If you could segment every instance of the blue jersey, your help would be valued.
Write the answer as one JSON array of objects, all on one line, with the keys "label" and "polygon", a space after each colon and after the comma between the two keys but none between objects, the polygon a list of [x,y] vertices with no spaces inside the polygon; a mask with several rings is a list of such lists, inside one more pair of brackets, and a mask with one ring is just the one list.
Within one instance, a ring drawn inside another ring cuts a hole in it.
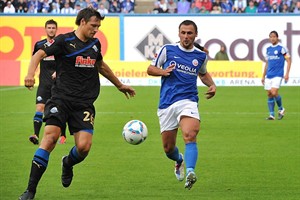
[{"label": "blue jersey", "polygon": [[162,109],[169,107],[172,104],[176,102],[184,99],[188,99],[195,102],[199,101],[198,95],[197,84],[197,78],[199,73],[204,74],[207,72],[206,69],[207,57],[206,53],[195,47],[189,50],[185,49],[178,43],[172,44],[164,45],[158,52],[156,58],[152,61],[151,65],[161,68],[166,69],[169,65],[175,64],[175,68],[170,74],[170,76],[162,76],[161,81],[160,99],[159,108]]},{"label": "blue jersey", "polygon": [[289,56],[289,54],[287,48],[286,48],[280,44],[275,44],[277,45],[271,45],[271,46],[267,48],[266,57],[267,62],[268,60],[268,65],[266,74],[266,78],[283,77],[284,75],[285,56]]}]

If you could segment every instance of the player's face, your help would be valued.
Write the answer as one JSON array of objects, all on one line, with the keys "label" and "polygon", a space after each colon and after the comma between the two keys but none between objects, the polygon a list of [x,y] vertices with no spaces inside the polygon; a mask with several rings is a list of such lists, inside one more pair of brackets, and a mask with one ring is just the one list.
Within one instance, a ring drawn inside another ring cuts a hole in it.
[{"label": "player's face", "polygon": [[56,36],[57,28],[55,24],[47,24],[45,29],[46,31],[47,37],[50,39],[52,39]]},{"label": "player's face", "polygon": [[197,34],[195,30],[193,25],[181,25],[179,29],[179,34],[180,42],[181,46],[182,46],[187,49],[192,49],[193,47],[194,41],[197,36]]},{"label": "player's face", "polygon": [[83,24],[83,28],[84,36],[87,38],[93,38],[96,33],[97,33],[99,28],[101,24],[101,21],[94,16],[92,16],[88,22],[84,22]]},{"label": "player's face", "polygon": [[269,35],[269,38],[270,42],[274,45],[278,43],[278,36],[277,38],[276,34],[272,33]]}]

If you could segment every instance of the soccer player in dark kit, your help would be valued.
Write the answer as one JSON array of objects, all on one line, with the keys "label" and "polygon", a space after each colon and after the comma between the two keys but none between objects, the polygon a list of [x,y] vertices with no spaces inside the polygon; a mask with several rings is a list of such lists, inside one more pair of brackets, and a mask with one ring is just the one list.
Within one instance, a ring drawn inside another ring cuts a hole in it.
[{"label": "soccer player in dark kit", "polygon": [[73,32],[60,35],[55,38],[53,43],[46,45],[33,56],[30,63],[27,76],[25,78],[25,87],[32,88],[34,84],[34,72],[40,60],[46,56],[53,55],[58,63],[56,80],[52,89],[53,92],[51,98],[45,105],[45,115],[44,120],[46,123],[43,138],[39,147],[35,153],[32,162],[30,175],[28,185],[26,190],[18,199],[23,200],[34,199],[36,192],[38,183],[46,169],[49,159],[50,154],[54,148],[59,137],[61,128],[67,123],[70,133],[74,135],[75,146],[71,148],[69,155],[62,157],[62,169],[61,182],[64,187],[69,187],[73,178],[73,166],[83,161],[89,153],[92,144],[94,117],[95,119],[95,109],[93,104],[99,95],[100,89],[99,73],[115,85],[118,90],[125,94],[127,98],[135,96],[135,91],[132,87],[122,84],[109,67],[103,60],[101,53],[101,45],[98,39],[94,37],[98,30],[104,17],[99,12],[92,8],[84,8],[78,14],[76,20],[77,29]]},{"label": "soccer player in dark kit", "polygon": [[[39,135],[43,120],[44,109],[46,101],[51,98],[51,88],[54,82],[56,75],[56,64],[55,59],[53,55],[44,58],[40,61],[40,65],[39,84],[36,95],[36,111],[33,120],[34,130],[34,134],[29,137],[29,140],[35,145],[39,144]],[[52,19],[45,22],[45,31],[48,37],[35,43],[33,55],[41,48],[48,43],[52,43],[57,31],[57,22]],[[65,133],[65,128],[62,128],[62,130],[60,142],[61,144],[65,143],[66,136]]]}]

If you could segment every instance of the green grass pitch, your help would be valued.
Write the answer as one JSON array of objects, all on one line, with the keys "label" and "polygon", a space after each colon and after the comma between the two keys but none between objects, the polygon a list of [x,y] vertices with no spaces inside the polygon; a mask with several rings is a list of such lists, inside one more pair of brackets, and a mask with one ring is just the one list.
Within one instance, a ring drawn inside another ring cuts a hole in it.
[{"label": "green grass pitch", "polygon": [[[36,196],[36,200],[51,200],[55,199],[66,200],[96,200],[100,199],[119,200],[165,200],[184,199],[211,200],[280,200],[300,200],[300,87],[281,87],[280,92],[286,112],[283,120],[268,121],[264,119],[268,116],[266,92],[260,87],[219,87],[216,96],[210,100],[204,99],[205,87],[199,87],[201,123],[201,130],[198,136],[199,156],[196,171],[199,180],[190,191],[184,189],[184,182],[178,182],[173,173],[173,162],[167,159],[163,152],[156,113],[159,95],[159,87],[135,87],[137,94],[135,98],[127,100],[123,94],[113,87],[102,87],[100,96],[95,104],[97,112],[95,123],[95,130],[92,149],[86,160],[74,168],[75,175],[70,188],[63,188],[60,181],[61,171],[61,157],[67,154],[74,144],[73,138],[68,136],[66,145],[57,145],[51,155],[48,167],[40,182]],[[35,108],[35,89],[31,92],[22,87],[0,87],[0,185],[0,200],[15,200],[26,189],[32,157],[37,147],[31,144],[27,139],[33,130],[32,120]],[[126,143],[120,135],[124,124],[131,119],[139,119],[145,122],[148,128],[148,139],[143,143],[136,146]],[[184,151],[184,145],[179,132],[177,142],[180,151]]]}]

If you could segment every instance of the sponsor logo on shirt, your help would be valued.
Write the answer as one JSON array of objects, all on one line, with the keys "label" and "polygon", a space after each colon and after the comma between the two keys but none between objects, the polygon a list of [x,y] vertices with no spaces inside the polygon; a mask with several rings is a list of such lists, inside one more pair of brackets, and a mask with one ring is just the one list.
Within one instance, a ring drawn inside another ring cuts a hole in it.
[{"label": "sponsor logo on shirt", "polygon": [[55,57],[52,55],[47,57],[46,57],[42,60],[47,61],[55,61]]},{"label": "sponsor logo on shirt", "polygon": [[84,56],[77,56],[76,59],[75,63],[75,67],[91,68],[94,68],[94,65],[96,61],[96,59],[91,59],[90,57],[84,58],[82,57]]}]

